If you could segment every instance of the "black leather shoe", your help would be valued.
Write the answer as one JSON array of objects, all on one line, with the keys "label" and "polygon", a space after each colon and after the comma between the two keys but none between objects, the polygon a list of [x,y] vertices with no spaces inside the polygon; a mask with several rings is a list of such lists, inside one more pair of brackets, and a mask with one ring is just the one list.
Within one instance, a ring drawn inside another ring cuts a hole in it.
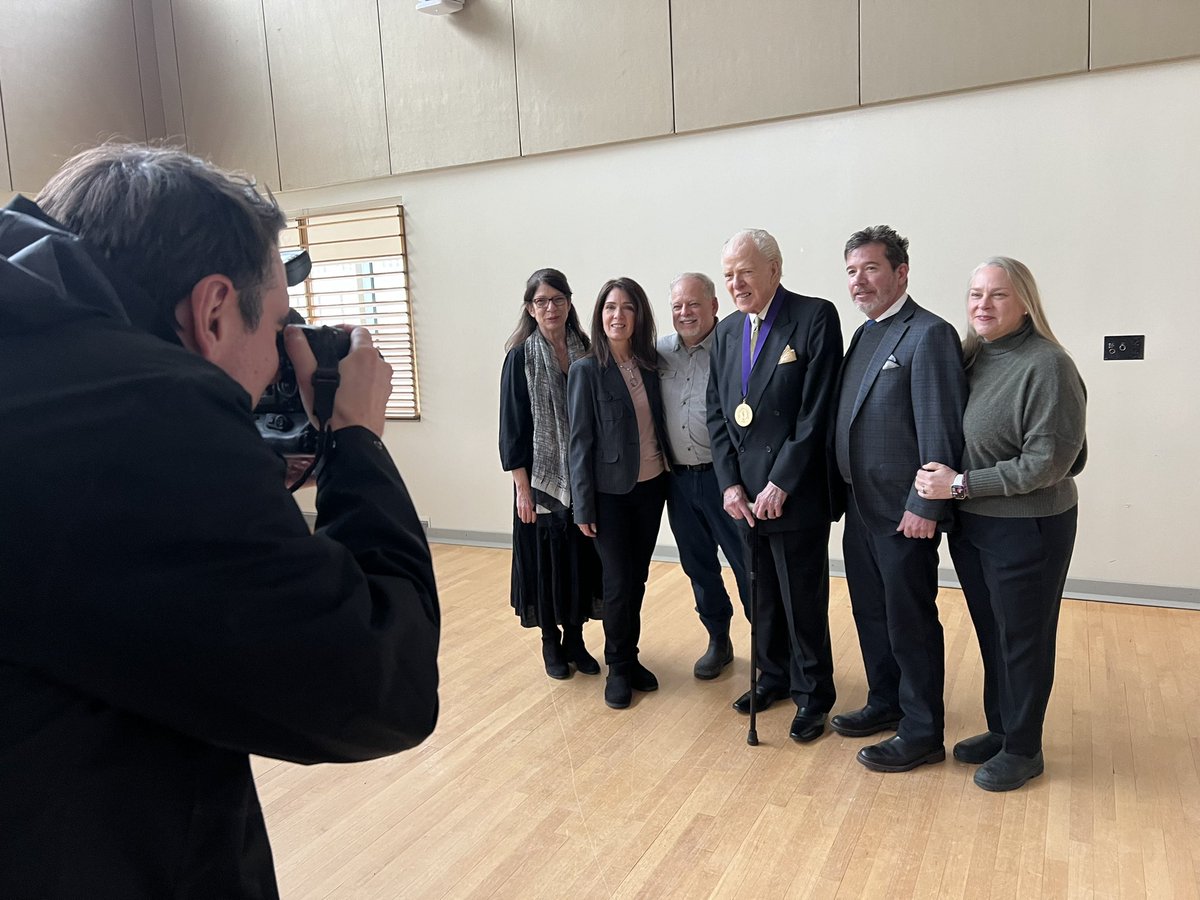
[{"label": "black leather shoe", "polygon": [[604,698],[607,706],[614,709],[623,709],[628,707],[631,702],[632,692],[629,678],[623,675],[615,675],[610,672],[606,679]]},{"label": "black leather shoe", "polygon": [[812,711],[807,708],[800,708],[794,718],[788,735],[792,740],[802,743],[814,740],[822,735],[825,729],[826,713]]},{"label": "black leather shoe", "polygon": [[631,687],[635,690],[642,692],[651,692],[659,690],[659,682],[654,674],[639,662],[634,664],[629,674],[629,682]]},{"label": "black leather shoe", "polygon": [[580,673],[588,675],[597,675],[600,671],[600,666],[597,660],[590,655],[581,639],[573,642],[564,637],[563,652],[567,660],[575,665]]},{"label": "black leather shoe", "polygon": [[571,672],[561,645],[557,639],[542,637],[542,651],[546,674],[550,677],[559,680],[563,680],[571,678]]},{"label": "black leather shoe", "polygon": [[727,635],[720,638],[710,638],[707,650],[696,662],[694,666],[694,677],[703,680],[710,680],[716,678],[724,667],[730,664],[735,659],[731,641]]},{"label": "black leather shoe", "polygon": [[865,737],[887,730],[894,730],[898,727],[901,717],[901,712],[874,708],[868,705],[851,712],[835,715],[830,720],[831,727],[839,734],[849,737]]},{"label": "black leather shoe", "polygon": [[965,739],[956,743],[953,749],[953,755],[956,760],[970,764],[983,764],[993,757],[1003,749],[1004,736],[989,731]]},{"label": "black leather shoe", "polygon": [[910,742],[897,735],[881,743],[861,748],[857,755],[857,760],[868,769],[879,772],[906,772],[925,764],[942,762],[945,758],[945,748],[943,743],[928,743]]},{"label": "black leather shoe", "polygon": [[1044,770],[1044,760],[1041,750],[1032,758],[1009,753],[1002,750],[982,765],[976,772],[974,778],[975,783],[984,790],[996,792],[1009,791],[1019,788],[1031,779],[1042,775]]},{"label": "black leather shoe", "polygon": [[[790,690],[785,688],[767,689],[758,686],[756,689],[755,706],[756,713],[764,711],[776,702],[790,697]],[[750,691],[746,692],[734,701],[732,705],[735,710],[744,715],[748,715],[750,711]]]}]

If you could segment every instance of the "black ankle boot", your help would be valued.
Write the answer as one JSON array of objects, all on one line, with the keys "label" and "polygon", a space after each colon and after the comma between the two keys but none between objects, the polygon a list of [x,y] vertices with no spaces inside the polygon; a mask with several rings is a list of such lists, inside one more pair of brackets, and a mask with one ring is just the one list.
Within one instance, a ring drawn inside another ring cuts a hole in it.
[{"label": "black ankle boot", "polygon": [[546,673],[549,677],[559,680],[564,680],[570,678],[571,673],[565,653],[557,637],[542,636],[542,653]]},{"label": "black ankle boot", "polygon": [[703,680],[710,680],[716,678],[725,666],[729,665],[733,661],[734,655],[732,645],[728,634],[721,636],[711,637],[706,651],[696,662],[694,666],[694,677]]},{"label": "black ankle boot", "polygon": [[595,675],[600,673],[600,666],[596,659],[589,654],[583,639],[582,626],[564,626],[563,633],[562,650],[567,661],[574,664],[580,673],[588,675]]}]

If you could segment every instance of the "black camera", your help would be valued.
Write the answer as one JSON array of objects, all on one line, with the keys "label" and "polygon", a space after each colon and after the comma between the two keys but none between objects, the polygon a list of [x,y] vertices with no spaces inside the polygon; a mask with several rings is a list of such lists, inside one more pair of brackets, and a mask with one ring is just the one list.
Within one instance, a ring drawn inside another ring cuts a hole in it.
[{"label": "black camera", "polygon": [[[284,456],[311,456],[317,453],[320,435],[317,429],[309,420],[302,402],[295,372],[284,346],[283,333],[277,339],[279,368],[276,380],[266,389],[254,411],[254,418],[260,434],[276,452]],[[324,372],[336,372],[339,361],[349,353],[351,344],[350,335],[345,331],[327,326],[306,325],[301,314],[293,308],[287,318],[289,324],[298,325],[308,341],[318,363],[314,381]]]}]

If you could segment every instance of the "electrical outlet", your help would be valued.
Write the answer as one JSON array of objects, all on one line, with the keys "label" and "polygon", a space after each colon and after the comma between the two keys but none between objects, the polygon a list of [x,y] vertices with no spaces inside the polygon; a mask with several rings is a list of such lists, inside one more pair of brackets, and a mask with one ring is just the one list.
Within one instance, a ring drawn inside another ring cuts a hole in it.
[{"label": "electrical outlet", "polygon": [[1117,336],[1106,336],[1104,340],[1104,360],[1139,360],[1144,359],[1144,335],[1121,335]]}]

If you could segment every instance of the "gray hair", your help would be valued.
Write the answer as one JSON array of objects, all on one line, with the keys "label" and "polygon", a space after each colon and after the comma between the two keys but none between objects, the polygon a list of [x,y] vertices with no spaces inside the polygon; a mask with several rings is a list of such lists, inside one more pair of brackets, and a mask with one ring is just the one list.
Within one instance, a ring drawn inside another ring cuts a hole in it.
[{"label": "gray hair", "polygon": [[697,272],[682,272],[674,277],[670,283],[669,289],[672,294],[676,287],[680,282],[690,279],[698,281],[701,285],[707,296],[716,298],[716,290],[714,282],[705,274]]},{"label": "gray hair", "polygon": [[[1053,333],[1048,323],[1035,279],[1028,267],[1019,261],[1006,256],[995,256],[984,260],[972,271],[971,280],[984,268],[993,267],[999,268],[1007,274],[1017,298],[1026,308],[1034,331],[1052,343],[1062,347],[1061,343]],[[973,362],[982,340],[975,330],[973,325],[968,321],[963,346],[964,360],[967,365]]]},{"label": "gray hair", "polygon": [[731,247],[743,240],[748,240],[769,260],[778,263],[780,277],[782,277],[782,255],[777,241],[770,233],[763,229],[744,229],[737,232],[728,239],[723,247],[723,254],[727,253]]}]

